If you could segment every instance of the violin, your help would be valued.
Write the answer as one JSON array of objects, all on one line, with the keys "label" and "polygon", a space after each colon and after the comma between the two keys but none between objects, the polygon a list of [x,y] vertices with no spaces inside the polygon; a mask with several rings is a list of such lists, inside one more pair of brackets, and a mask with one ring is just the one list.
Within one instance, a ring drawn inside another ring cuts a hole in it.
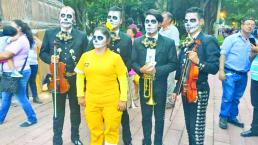
[{"label": "violin", "polygon": [[[62,62],[58,62],[56,63],[52,63],[49,65],[51,76],[52,74],[52,79],[50,80],[49,89],[50,91],[54,91],[55,95],[57,92],[62,94],[67,93],[70,87],[69,83],[65,77],[66,69],[66,64]],[[56,54],[56,45],[54,41],[54,56],[58,56]]]},{"label": "violin", "polygon": [[[186,61],[183,67],[183,70],[179,86],[179,90],[180,92],[182,87],[182,95],[186,97],[188,102],[191,103],[196,102],[197,100],[197,89],[196,82],[198,79],[199,73],[199,69],[197,65],[191,62],[192,61],[188,58],[186,58]],[[200,46],[201,42],[200,40],[196,40],[194,43],[194,48],[191,50],[196,52],[198,47]]]},{"label": "violin", "polygon": [[[185,84],[184,82],[182,94],[184,96],[186,96],[188,102],[191,103],[196,102],[197,100],[197,91],[196,82],[198,79],[199,74],[199,70],[198,66],[195,65],[197,64],[192,63],[190,59],[188,58],[187,57],[188,64],[187,62],[186,73],[186,79],[187,77]],[[201,43],[200,40],[196,40],[195,43],[195,44],[192,50],[196,52],[197,50],[197,49]]]}]

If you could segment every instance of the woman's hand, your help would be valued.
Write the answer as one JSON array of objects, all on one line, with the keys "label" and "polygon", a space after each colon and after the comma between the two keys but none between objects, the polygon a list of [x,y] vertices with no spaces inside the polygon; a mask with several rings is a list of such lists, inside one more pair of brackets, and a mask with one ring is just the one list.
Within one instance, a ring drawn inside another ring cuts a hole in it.
[{"label": "woman's hand", "polygon": [[80,106],[85,107],[86,106],[85,101],[85,100],[84,96],[79,96],[77,97],[78,99],[78,103]]},{"label": "woman's hand", "polygon": [[125,101],[119,101],[118,105],[118,109],[119,111],[123,111],[126,110],[127,104],[127,102]]}]

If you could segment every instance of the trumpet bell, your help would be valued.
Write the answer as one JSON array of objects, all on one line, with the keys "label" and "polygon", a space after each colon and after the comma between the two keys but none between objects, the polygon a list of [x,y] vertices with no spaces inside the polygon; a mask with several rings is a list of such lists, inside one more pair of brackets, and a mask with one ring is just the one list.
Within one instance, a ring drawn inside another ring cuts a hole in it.
[{"label": "trumpet bell", "polygon": [[148,105],[149,105],[153,106],[157,104],[153,99],[152,97],[145,103]]}]

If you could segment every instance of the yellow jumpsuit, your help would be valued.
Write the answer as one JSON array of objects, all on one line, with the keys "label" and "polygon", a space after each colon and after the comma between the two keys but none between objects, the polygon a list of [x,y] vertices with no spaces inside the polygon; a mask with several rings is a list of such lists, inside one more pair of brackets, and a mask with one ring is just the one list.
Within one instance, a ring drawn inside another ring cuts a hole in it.
[{"label": "yellow jumpsuit", "polygon": [[[103,141],[107,145],[117,145],[119,141],[119,131],[122,114],[122,112],[118,111],[118,101],[127,101],[128,82],[127,79],[127,70],[125,65],[121,57],[117,54],[107,49],[104,54],[97,54],[94,49],[83,54],[78,63],[74,71],[77,73],[77,96],[85,96],[85,104],[86,102],[85,113],[86,121],[88,125],[90,132],[90,139],[91,137],[90,145],[103,145]],[[86,95],[84,89],[85,85],[84,80],[86,77]]]}]

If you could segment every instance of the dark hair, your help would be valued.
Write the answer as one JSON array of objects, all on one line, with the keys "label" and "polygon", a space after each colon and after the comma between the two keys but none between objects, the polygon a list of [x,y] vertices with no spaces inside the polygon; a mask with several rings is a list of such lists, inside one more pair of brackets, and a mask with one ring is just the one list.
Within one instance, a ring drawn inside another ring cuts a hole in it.
[{"label": "dark hair", "polygon": [[34,41],[32,33],[30,28],[27,23],[25,23],[21,20],[17,19],[12,21],[14,22],[14,23],[21,28],[21,31],[25,34],[29,41],[30,45],[31,49],[34,43]]},{"label": "dark hair", "polygon": [[255,22],[255,19],[252,17],[245,17],[241,19],[240,23],[243,24],[246,22],[244,21],[251,20]]},{"label": "dark hair", "polygon": [[109,44],[111,40],[111,35],[109,31],[106,27],[102,26],[99,26],[95,28],[93,32],[97,31],[97,30],[101,31],[106,37]]},{"label": "dark hair", "polygon": [[197,13],[199,19],[204,19],[204,13],[203,9],[196,7],[192,7],[186,10],[186,14],[189,13]]},{"label": "dark hair", "polygon": [[128,18],[126,22],[128,26],[132,24],[134,24],[134,22],[133,18],[129,17],[131,18]]},{"label": "dark hair", "polygon": [[126,29],[131,29],[134,35],[134,38],[137,32],[137,29],[135,28],[129,27]]},{"label": "dark hair", "polygon": [[122,10],[121,8],[117,6],[112,6],[114,7],[110,7],[109,10],[110,11],[116,11],[120,12],[121,19],[123,17]]},{"label": "dark hair", "polygon": [[163,19],[163,18],[160,11],[153,9],[149,9],[145,14],[145,16],[150,15],[152,15],[156,18],[159,23],[162,23]]},{"label": "dark hair", "polygon": [[5,26],[4,25],[2,34],[5,36],[15,36],[17,33],[17,31],[14,27],[10,26]]}]

